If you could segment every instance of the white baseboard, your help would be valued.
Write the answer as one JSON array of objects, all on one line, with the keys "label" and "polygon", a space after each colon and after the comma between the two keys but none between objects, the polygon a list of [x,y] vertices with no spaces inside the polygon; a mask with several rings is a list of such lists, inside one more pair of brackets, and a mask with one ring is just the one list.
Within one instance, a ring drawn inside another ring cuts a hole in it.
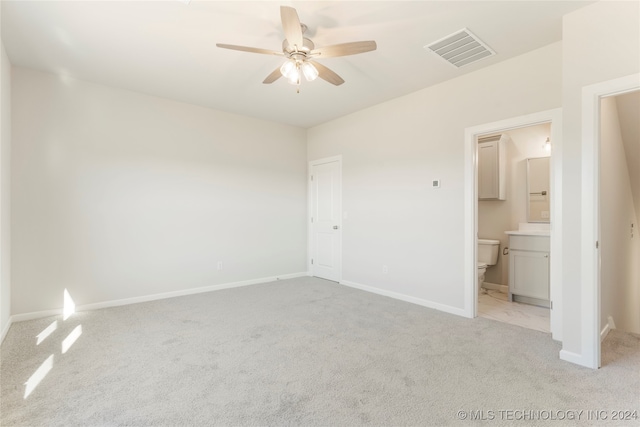
[{"label": "white baseboard", "polygon": [[559,353],[559,355],[560,359],[565,361],[584,366],[584,363],[581,355],[576,353],[567,351],[562,349]]},{"label": "white baseboard", "polygon": [[13,315],[12,318],[14,322],[18,322],[37,319],[52,316],[58,315],[62,314],[63,310],[61,309],[53,309],[49,310],[45,310],[36,312],[31,312]]},{"label": "white baseboard", "polygon": [[[300,277],[308,276],[308,272],[300,272],[275,276],[228,283],[209,286],[155,294],[88,304],[78,305],[75,307],[75,311],[87,311],[139,303],[190,295],[252,285]],[[17,314],[11,317],[14,322],[37,319],[62,314],[62,309],[54,309],[35,312]]]},{"label": "white baseboard", "polygon": [[608,316],[608,321],[605,325],[600,334],[601,343],[603,341],[611,330],[616,329],[615,323],[613,318],[612,316]]},{"label": "white baseboard", "polygon": [[607,323],[600,333],[600,338],[601,342],[605,339],[611,329],[609,324]]},{"label": "white baseboard", "polygon": [[598,369],[598,366],[593,366],[594,362],[590,360],[586,360],[582,355],[577,353],[571,352],[562,349],[559,353],[560,359],[568,362],[589,368],[594,369]]},{"label": "white baseboard", "polygon": [[608,316],[608,324],[610,327],[610,329],[616,329],[615,323],[613,318],[612,316]]},{"label": "white baseboard", "polygon": [[508,285],[504,285],[491,283],[487,282],[483,282],[482,287],[486,289],[495,290],[499,291],[503,293],[508,294]]},{"label": "white baseboard", "polygon": [[454,307],[418,298],[406,295],[391,291],[381,289],[349,281],[343,280],[339,283],[347,286],[361,290],[396,299],[434,309],[448,313],[464,317],[468,317],[464,309]]},{"label": "white baseboard", "polygon": [[10,316],[7,323],[0,333],[0,345],[3,342],[13,322],[14,321],[13,316]]}]

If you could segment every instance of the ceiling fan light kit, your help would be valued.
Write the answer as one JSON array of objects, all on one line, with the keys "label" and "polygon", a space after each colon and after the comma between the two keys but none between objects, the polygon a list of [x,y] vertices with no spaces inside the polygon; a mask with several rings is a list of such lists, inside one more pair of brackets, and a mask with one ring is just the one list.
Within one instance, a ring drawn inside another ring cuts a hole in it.
[{"label": "ceiling fan light kit", "polygon": [[340,85],[345,82],[340,76],[328,68],[313,60],[317,58],[345,56],[367,52],[375,50],[377,46],[375,41],[363,41],[338,44],[316,49],[314,43],[303,35],[308,26],[300,23],[296,9],[281,5],[281,18],[285,39],[282,44],[282,52],[271,50],[250,47],[225,44],[216,44],[217,47],[254,53],[282,56],[287,57],[287,61],[266,77],[263,83],[268,84],[272,83],[282,76],[286,78],[290,83],[296,85],[298,94],[302,75],[308,81],[313,81],[318,77],[336,86]]},{"label": "ceiling fan light kit", "polygon": [[310,62],[293,60],[288,60],[280,67],[280,71],[283,76],[288,79],[289,83],[299,85],[300,83],[302,73],[307,81],[313,81],[318,77],[319,73],[317,69]]},{"label": "ceiling fan light kit", "polygon": [[301,66],[302,70],[303,73],[307,81],[312,81],[316,79],[318,77],[319,73],[315,66],[309,62],[303,62]]}]

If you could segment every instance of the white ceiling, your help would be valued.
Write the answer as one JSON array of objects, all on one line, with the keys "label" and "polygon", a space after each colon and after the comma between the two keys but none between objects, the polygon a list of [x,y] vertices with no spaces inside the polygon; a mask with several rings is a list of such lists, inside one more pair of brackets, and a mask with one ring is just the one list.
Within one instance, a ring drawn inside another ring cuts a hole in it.
[{"label": "white ceiling", "polygon": [[[260,2],[194,0],[188,5],[176,0],[156,1],[12,1],[2,0],[2,40],[12,64],[226,111],[302,127],[310,127],[384,101],[404,95],[560,40],[562,16],[594,1],[308,1]],[[283,78],[268,86],[261,81],[283,62],[283,58],[216,48],[216,42],[279,50],[284,37],[280,21],[279,5],[296,7],[301,21],[310,28],[306,34],[318,47],[351,41],[376,40],[378,50],[359,55],[319,60],[345,79],[346,83],[337,87],[319,79],[309,83],[303,81],[300,93]],[[458,70],[422,47],[465,27],[469,28],[498,54]]]}]

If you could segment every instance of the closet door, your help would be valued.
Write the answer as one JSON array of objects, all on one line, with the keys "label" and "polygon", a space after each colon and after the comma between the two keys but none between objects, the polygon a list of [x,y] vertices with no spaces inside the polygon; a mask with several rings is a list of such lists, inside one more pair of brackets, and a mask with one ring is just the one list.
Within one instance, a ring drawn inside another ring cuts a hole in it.
[{"label": "closet door", "polygon": [[341,218],[342,214],[341,199],[341,160],[337,160],[323,163],[321,160],[311,166],[311,260],[310,270],[312,275],[318,277],[338,282],[341,280],[342,242]]}]

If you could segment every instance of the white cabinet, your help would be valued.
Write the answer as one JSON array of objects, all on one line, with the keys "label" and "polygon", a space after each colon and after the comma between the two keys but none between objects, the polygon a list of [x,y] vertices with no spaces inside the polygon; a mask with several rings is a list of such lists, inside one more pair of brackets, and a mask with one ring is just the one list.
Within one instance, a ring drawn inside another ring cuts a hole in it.
[{"label": "white cabinet", "polygon": [[509,242],[509,301],[519,296],[526,298],[521,301],[545,306],[549,306],[549,252],[550,244],[548,235],[510,235]]},{"label": "white cabinet", "polygon": [[505,147],[507,135],[499,135],[494,137],[480,138],[478,142],[478,198],[481,200],[506,200],[506,170]]}]

